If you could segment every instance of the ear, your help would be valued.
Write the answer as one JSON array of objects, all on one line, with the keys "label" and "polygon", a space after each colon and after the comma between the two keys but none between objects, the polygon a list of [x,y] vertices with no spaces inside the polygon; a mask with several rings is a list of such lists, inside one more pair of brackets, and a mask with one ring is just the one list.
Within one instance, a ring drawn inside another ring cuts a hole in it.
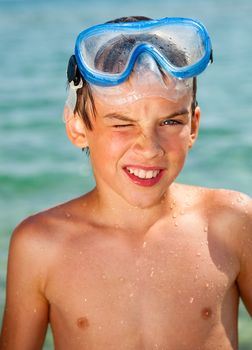
[{"label": "ear", "polygon": [[197,138],[199,130],[200,119],[201,113],[200,108],[198,105],[195,109],[194,115],[192,116],[191,121],[191,131],[190,135],[189,148],[192,148]]},{"label": "ear", "polygon": [[67,106],[65,106],[64,111],[64,117],[66,128],[66,132],[70,141],[77,147],[79,148],[83,148],[88,147],[88,144],[86,134],[86,129],[83,121],[81,118],[78,114],[74,114]]}]

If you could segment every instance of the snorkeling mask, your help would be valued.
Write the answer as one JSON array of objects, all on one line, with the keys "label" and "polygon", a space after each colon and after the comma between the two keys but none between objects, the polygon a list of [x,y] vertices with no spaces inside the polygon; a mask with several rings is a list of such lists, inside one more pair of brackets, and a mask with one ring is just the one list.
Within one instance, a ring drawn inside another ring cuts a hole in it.
[{"label": "snorkeling mask", "polygon": [[203,71],[213,59],[211,43],[207,30],[201,22],[186,18],[165,18],[157,20],[147,20],[135,22],[117,23],[109,23],[93,26],[83,31],[78,35],[75,46],[75,54],[70,58],[67,72],[70,89],[67,103],[73,111],[76,101],[76,90],[82,86],[83,79],[87,82],[96,95],[107,103],[116,104],[131,102],[140,98],[150,96],[160,96],[172,100],[176,100],[185,94],[192,86],[192,80]]}]

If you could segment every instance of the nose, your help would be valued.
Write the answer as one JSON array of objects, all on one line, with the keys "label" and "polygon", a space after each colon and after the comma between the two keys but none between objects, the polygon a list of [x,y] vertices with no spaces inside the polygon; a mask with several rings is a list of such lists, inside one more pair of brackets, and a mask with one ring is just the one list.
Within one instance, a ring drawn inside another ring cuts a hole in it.
[{"label": "nose", "polygon": [[133,148],[134,152],[146,159],[151,159],[163,156],[165,152],[161,145],[160,146],[160,141],[157,134],[153,131],[146,133],[148,132],[143,133],[143,132],[139,135],[138,136],[132,148]]}]

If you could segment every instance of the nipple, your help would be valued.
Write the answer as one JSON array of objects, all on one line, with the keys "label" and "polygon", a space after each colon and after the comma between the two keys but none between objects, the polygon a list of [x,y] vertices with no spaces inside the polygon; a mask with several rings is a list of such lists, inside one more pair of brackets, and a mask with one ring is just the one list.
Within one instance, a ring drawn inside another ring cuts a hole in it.
[{"label": "nipple", "polygon": [[82,329],[83,330],[84,330],[89,327],[89,322],[87,318],[86,317],[82,317],[77,319],[77,324],[78,328]]}]

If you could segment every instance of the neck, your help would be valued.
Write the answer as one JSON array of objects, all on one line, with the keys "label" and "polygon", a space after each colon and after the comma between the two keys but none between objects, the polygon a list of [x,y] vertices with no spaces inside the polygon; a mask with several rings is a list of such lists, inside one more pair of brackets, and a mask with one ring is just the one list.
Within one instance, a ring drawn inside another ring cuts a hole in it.
[{"label": "neck", "polygon": [[159,201],[147,206],[135,206],[129,203],[117,194],[115,193],[106,193],[100,190],[96,187],[91,193],[93,212],[96,217],[95,220],[100,222],[101,225],[112,226],[131,232],[146,232],[151,227],[160,219],[165,215],[170,212],[174,204],[173,190],[172,189],[173,185],[171,185],[165,194],[161,197]]}]

